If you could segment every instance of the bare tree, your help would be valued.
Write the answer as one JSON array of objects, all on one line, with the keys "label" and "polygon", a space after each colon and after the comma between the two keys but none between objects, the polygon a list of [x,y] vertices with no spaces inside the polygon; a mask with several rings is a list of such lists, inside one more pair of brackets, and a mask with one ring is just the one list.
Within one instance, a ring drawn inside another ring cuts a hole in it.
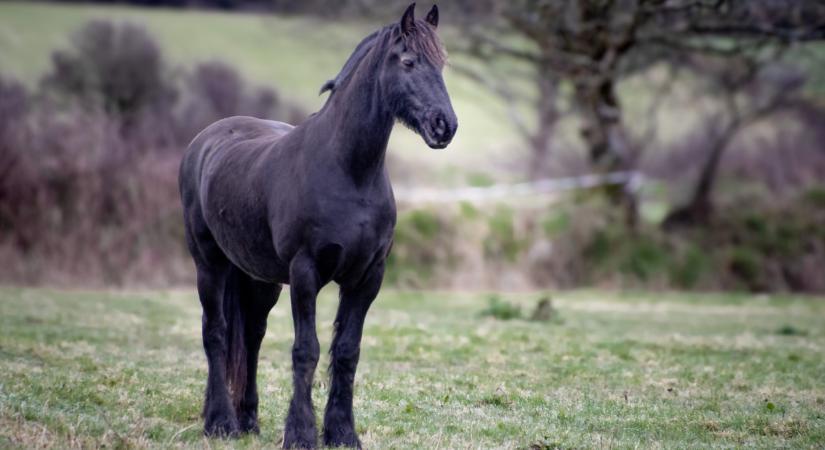
[{"label": "bare tree", "polygon": [[[742,55],[717,62],[715,70],[713,64],[703,63],[702,68],[707,88],[721,103],[720,111],[710,117],[704,125],[706,138],[705,159],[702,163],[694,186],[687,202],[674,208],[666,217],[663,223],[664,229],[672,229],[686,225],[704,224],[709,220],[714,209],[711,195],[716,182],[723,154],[735,138],[749,126],[788,106],[795,104],[796,97],[804,82],[804,77],[794,70],[783,70],[772,65],[780,52],[771,52],[763,59],[748,58]],[[780,50],[784,47],[774,47],[770,50]]]},{"label": "bare tree", "polygon": [[[464,26],[468,41],[461,51],[487,62],[503,58],[515,60],[532,68],[533,80],[540,98],[531,105],[538,124],[532,129],[521,126],[517,127],[531,145],[532,159],[541,160],[548,158],[552,133],[559,116],[559,83],[571,86],[571,102],[579,119],[580,133],[593,168],[602,171],[632,170],[643,150],[639,141],[630,135],[617,93],[618,83],[626,77],[644,70],[661,61],[678,64],[689,55],[704,54],[734,57],[750,50],[801,40],[822,39],[825,35],[825,4],[811,0],[525,0],[506,1],[492,1],[489,21],[471,20]],[[634,223],[636,202],[632,190],[625,187],[607,190],[611,197],[626,208],[628,222]],[[474,74],[473,78],[480,81],[511,103],[519,100],[511,94],[514,90],[505,86],[507,78],[498,77],[499,83],[490,82],[494,77]],[[709,169],[707,178],[715,177],[715,169]],[[544,167],[534,162],[530,167]]]}]

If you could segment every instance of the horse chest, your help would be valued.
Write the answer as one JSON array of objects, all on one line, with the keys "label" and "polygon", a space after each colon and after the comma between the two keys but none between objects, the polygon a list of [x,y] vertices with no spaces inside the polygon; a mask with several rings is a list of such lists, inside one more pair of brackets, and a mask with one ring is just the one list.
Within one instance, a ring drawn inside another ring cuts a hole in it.
[{"label": "horse chest", "polygon": [[311,246],[319,253],[332,248],[340,249],[336,254],[336,273],[359,278],[368,265],[378,256],[384,257],[391,241],[395,217],[394,208],[382,201],[381,203],[358,199],[354,201],[338,203],[335,207],[327,208],[325,217],[314,234]]},{"label": "horse chest", "polygon": [[323,238],[334,240],[342,246],[346,252],[354,257],[364,256],[361,254],[369,254],[378,247],[382,246],[384,241],[391,238],[394,220],[385,212],[362,204],[341,208],[339,214],[329,217],[322,232]]}]

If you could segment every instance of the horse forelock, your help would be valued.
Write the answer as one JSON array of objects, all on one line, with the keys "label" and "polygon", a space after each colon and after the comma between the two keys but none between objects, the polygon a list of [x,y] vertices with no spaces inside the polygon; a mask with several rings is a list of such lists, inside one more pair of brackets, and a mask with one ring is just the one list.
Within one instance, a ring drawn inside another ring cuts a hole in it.
[{"label": "horse forelock", "polygon": [[434,28],[428,22],[421,20],[416,20],[414,25],[410,31],[405,34],[401,34],[401,37],[408,49],[420,54],[428,61],[437,67],[441,67],[446,63],[447,57],[446,51]]}]

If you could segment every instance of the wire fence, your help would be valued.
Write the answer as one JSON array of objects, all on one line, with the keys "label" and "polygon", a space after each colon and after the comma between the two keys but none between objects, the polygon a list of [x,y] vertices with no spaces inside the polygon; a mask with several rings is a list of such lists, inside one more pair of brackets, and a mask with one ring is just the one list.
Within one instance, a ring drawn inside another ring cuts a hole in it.
[{"label": "wire fence", "polygon": [[644,182],[644,176],[638,171],[623,171],[603,174],[592,174],[569,177],[545,179],[528,182],[512,184],[499,184],[483,187],[468,187],[455,189],[395,188],[395,197],[398,202],[407,204],[450,203],[465,202],[480,203],[540,195],[545,196],[583,189],[589,189],[601,186],[612,185],[624,185],[627,190],[637,191]]}]

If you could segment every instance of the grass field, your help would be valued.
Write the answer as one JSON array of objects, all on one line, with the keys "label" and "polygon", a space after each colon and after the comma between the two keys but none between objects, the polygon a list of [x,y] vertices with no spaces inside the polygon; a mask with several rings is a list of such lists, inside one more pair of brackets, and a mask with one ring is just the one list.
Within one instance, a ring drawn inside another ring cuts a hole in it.
[{"label": "grass field", "polygon": [[[317,111],[327,97],[317,95],[322,83],[335,76],[359,41],[382,24],[374,23],[320,21],[313,18],[128,7],[27,2],[0,2],[0,75],[15,76],[33,87],[50,65],[50,55],[53,50],[68,47],[70,35],[89,20],[100,19],[131,22],[143,25],[159,39],[168,64],[180,67],[190,67],[199,62],[219,60],[231,63],[253,82],[275,88],[284,96],[300,103],[309,111]],[[461,118],[460,131],[447,152],[430,152],[418,136],[401,126],[396,127],[391,144],[393,151],[406,160],[413,161],[422,171],[434,171],[444,178],[465,173],[455,167],[477,164],[486,168],[504,156],[512,160],[512,147],[519,144],[505,117],[504,109],[496,99],[465,78],[458,76],[448,67],[444,74],[457,115]],[[450,38],[445,38],[448,51],[450,46]],[[445,18],[445,27],[449,28],[449,19]]]},{"label": "grass field", "polygon": [[[384,292],[369,315],[356,385],[356,418],[362,440],[367,448],[656,448],[821,448],[825,439],[825,303],[822,299],[707,295],[564,293],[555,298],[557,318],[548,322],[496,319],[479,315],[488,306],[484,295]],[[199,337],[199,307],[193,292],[96,292],[1,288],[0,293],[0,447],[228,447],[229,443],[203,440],[199,415],[206,368]],[[269,332],[264,342],[260,374],[262,435],[230,443],[248,448],[272,447],[280,442],[290,389],[289,352],[292,335],[288,300],[283,298],[270,316]],[[323,349],[328,346],[335,303],[334,293],[327,290],[319,301],[319,326]],[[323,371],[318,372],[313,399],[320,412],[328,389]],[[538,296],[524,294],[505,297],[528,312]]]}]

